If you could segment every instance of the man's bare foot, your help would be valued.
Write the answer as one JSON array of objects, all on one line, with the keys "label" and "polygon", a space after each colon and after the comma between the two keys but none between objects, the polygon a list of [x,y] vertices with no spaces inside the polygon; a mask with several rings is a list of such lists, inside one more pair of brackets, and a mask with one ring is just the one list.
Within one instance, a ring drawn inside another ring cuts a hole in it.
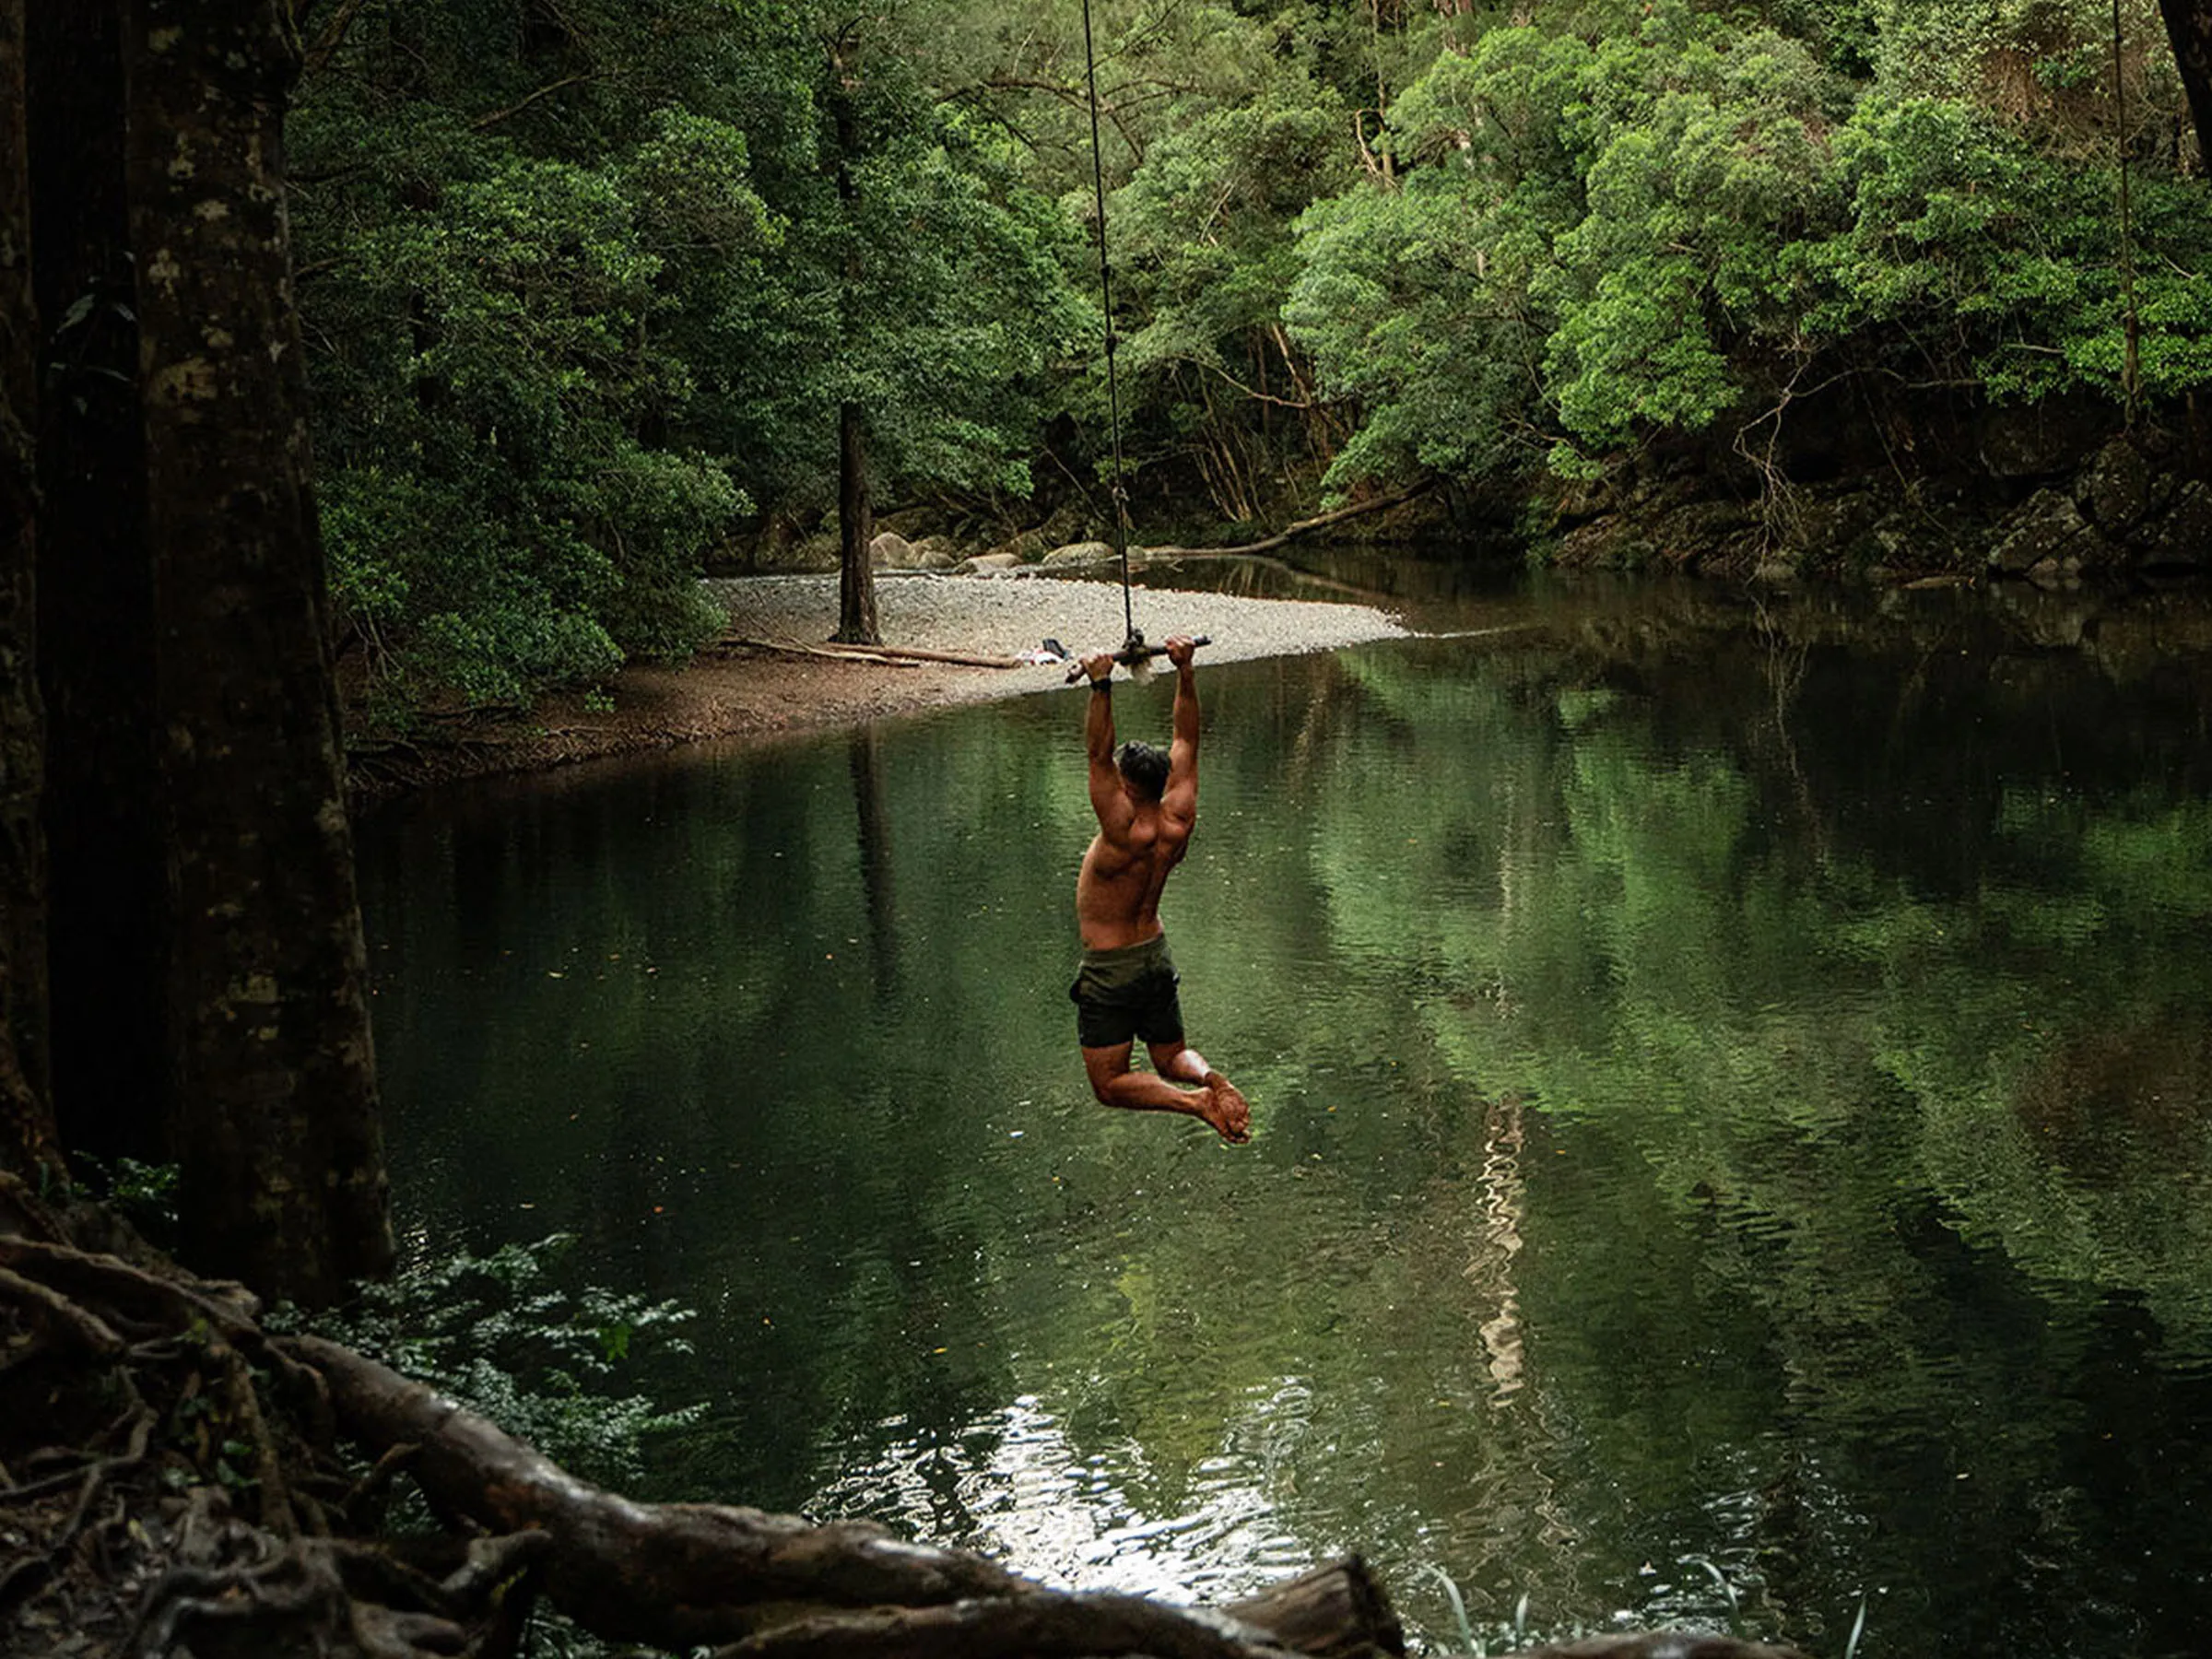
[{"label": "man's bare foot", "polygon": [[1194,1101],[1198,1107],[1198,1114],[1227,1141],[1240,1145],[1250,1141],[1250,1107],[1244,1096],[1219,1072],[1208,1071],[1205,1088],[1196,1092]]}]

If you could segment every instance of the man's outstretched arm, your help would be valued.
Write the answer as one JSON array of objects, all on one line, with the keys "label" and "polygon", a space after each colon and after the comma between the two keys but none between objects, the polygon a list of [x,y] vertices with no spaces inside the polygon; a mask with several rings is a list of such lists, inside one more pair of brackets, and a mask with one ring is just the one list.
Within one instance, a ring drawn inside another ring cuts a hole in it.
[{"label": "man's outstretched arm", "polygon": [[1119,773],[1114,760],[1115,738],[1111,678],[1114,659],[1102,652],[1087,657],[1082,662],[1090,681],[1085,730],[1090,800],[1102,823],[1109,806],[1120,799]]},{"label": "man's outstretched arm", "polygon": [[1165,640],[1165,650],[1178,675],[1173,709],[1169,776],[1163,793],[1163,803],[1181,816],[1194,815],[1197,785],[1197,759],[1201,723],[1199,699],[1195,685],[1194,661],[1195,642],[1188,636],[1177,635]]}]

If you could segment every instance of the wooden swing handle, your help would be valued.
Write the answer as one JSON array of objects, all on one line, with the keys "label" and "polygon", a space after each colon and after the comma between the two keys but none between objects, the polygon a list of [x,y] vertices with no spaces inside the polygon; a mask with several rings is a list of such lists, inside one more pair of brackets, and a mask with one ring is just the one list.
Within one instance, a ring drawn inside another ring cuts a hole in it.
[{"label": "wooden swing handle", "polygon": [[[1132,666],[1140,661],[1165,655],[1168,648],[1163,644],[1147,644],[1137,650],[1125,646],[1112,654],[1116,662]],[[1071,685],[1088,677],[1082,660],[1078,659],[1070,667],[1065,677],[1065,683]],[[1195,647],[1210,644],[1210,637],[1204,634],[1193,637],[1192,643]]]}]

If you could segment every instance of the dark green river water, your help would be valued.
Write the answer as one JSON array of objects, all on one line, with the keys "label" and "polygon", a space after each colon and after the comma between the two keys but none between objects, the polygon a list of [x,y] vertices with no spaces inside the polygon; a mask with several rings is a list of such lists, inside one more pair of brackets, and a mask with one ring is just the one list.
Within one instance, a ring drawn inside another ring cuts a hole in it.
[{"label": "dark green river water", "polygon": [[[1088,1097],[1068,1004],[1074,869],[1089,833],[1077,695],[1032,697],[781,746],[446,791],[371,817],[359,832],[398,1209],[417,1255],[575,1231],[592,1278],[692,1303],[697,1355],[653,1369],[653,1384],[708,1411],[661,1453],[656,1490],[885,1522],[1060,1583],[1220,1600],[1352,1547],[1368,1554],[1427,1644],[1687,1620],[1840,1654],[1863,1601],[1861,1655],[2201,1653],[2212,1587],[2212,625],[2181,602],[1930,594],[1750,602],[1723,590],[1568,587],[1425,601],[1420,620],[1500,632],[1206,669],[1201,828],[1164,906],[1194,1039],[1253,1099],[1255,1142],[1234,1149],[1185,1120],[1111,1113]],[[1165,731],[1166,684],[1119,699],[1124,734]]]}]

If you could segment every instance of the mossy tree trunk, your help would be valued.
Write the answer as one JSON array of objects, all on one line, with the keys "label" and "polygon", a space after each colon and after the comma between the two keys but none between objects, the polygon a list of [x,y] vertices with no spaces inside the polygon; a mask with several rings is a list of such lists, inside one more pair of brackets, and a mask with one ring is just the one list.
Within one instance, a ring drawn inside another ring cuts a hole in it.
[{"label": "mossy tree trunk", "polygon": [[43,1074],[46,1030],[44,862],[41,825],[42,722],[36,684],[34,403],[37,329],[30,275],[30,224],[25,95],[25,0],[0,0],[0,1165],[26,1174],[56,1161],[55,1138]]},{"label": "mossy tree trunk", "polygon": [[299,60],[284,0],[124,0],[131,224],[136,259],[148,504],[159,635],[157,693],[175,924],[170,968],[174,1143],[186,1252],[202,1269],[235,1276],[264,1293],[319,1304],[389,1264],[388,1210],[329,636],[328,604],[312,489],[304,372],[291,285],[281,144],[282,111]]}]

